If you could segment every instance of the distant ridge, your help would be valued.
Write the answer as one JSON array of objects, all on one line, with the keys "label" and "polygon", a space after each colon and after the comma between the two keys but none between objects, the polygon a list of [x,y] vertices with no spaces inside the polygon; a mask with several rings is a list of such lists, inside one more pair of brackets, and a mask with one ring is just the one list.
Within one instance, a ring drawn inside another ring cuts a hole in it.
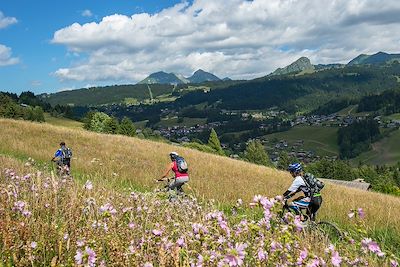
[{"label": "distant ridge", "polygon": [[172,73],[168,73],[161,71],[154,73],[150,74],[150,75],[138,83],[141,84],[177,84],[196,83],[200,83],[210,81],[221,81],[221,79],[215,75],[211,73],[205,71],[201,69],[199,69],[191,76],[187,78],[186,79],[183,75]]},{"label": "distant ridge", "polygon": [[196,71],[191,77],[187,78],[191,83],[199,83],[207,81],[218,81],[222,80],[213,74],[205,71],[204,71],[201,69],[200,69]]},{"label": "distant ridge", "polygon": [[297,60],[289,65],[283,68],[279,68],[277,69],[271,74],[269,75],[284,75],[286,74],[295,73],[307,70],[313,71],[315,69],[313,65],[311,64],[310,59],[309,59],[306,57],[302,57]]},{"label": "distant ridge", "polygon": [[141,84],[180,84],[187,83],[187,80],[182,77],[178,77],[176,74],[172,73],[167,73],[162,71],[158,71],[160,72],[153,73],[138,83]]},{"label": "distant ridge", "polygon": [[351,60],[348,64],[349,65],[372,64],[384,64],[391,63],[395,61],[400,62],[400,54],[390,54],[383,52],[379,52],[377,53],[372,55],[362,54]]}]

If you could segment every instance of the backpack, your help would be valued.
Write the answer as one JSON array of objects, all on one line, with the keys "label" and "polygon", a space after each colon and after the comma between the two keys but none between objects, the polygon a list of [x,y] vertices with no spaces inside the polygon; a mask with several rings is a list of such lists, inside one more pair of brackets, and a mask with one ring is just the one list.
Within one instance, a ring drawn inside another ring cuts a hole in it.
[{"label": "backpack", "polygon": [[176,160],[176,164],[179,172],[182,173],[187,173],[188,171],[188,167],[187,163],[183,157],[177,157]]},{"label": "backpack", "polygon": [[69,148],[62,148],[63,159],[70,159],[72,156],[72,150]]},{"label": "backpack", "polygon": [[310,173],[305,173],[303,179],[305,183],[310,190],[311,192],[311,196],[315,195],[313,194],[318,194],[323,188],[324,187],[324,183],[318,179],[313,175]]}]

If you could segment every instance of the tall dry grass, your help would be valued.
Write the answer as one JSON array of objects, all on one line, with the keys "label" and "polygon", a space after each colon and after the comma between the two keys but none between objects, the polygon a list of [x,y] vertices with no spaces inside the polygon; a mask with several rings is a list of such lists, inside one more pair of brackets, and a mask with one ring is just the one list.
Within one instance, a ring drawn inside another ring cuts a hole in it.
[{"label": "tall dry grass", "polygon": [[[91,180],[97,179],[111,188],[133,188],[150,189],[155,187],[154,179],[160,177],[164,169],[169,162],[168,153],[175,150],[187,159],[190,169],[190,185],[198,197],[207,199],[212,198],[222,203],[234,203],[239,197],[248,202],[256,194],[271,196],[282,194],[290,184],[292,180],[288,173],[244,162],[167,144],[123,136],[99,134],[85,131],[29,122],[0,119],[0,152],[16,156],[29,157],[42,161],[49,161],[61,140],[65,141],[73,150],[74,155],[72,163],[73,171],[81,176],[90,174]],[[400,198],[378,193],[361,191],[331,184],[327,184],[322,192],[324,201],[319,217],[344,224],[348,222],[347,214],[350,209],[361,207],[365,210],[370,227],[385,228],[389,226],[400,234]]]}]

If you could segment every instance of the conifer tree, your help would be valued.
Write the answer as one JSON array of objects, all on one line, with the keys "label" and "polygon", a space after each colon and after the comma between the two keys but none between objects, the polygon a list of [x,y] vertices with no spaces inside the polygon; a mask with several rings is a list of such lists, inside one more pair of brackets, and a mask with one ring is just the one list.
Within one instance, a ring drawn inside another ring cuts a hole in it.
[{"label": "conifer tree", "polygon": [[257,164],[267,166],[272,166],[271,160],[270,159],[264,147],[260,141],[257,140],[249,142],[244,153],[244,158],[248,161]]},{"label": "conifer tree", "polygon": [[128,117],[124,117],[121,122],[118,129],[118,133],[124,135],[130,136],[134,136],[136,133],[136,129],[133,123]]},{"label": "conifer tree", "polygon": [[217,152],[217,154],[221,155],[225,155],[225,154],[221,146],[220,141],[216,132],[212,127],[208,141],[208,146],[209,146]]}]

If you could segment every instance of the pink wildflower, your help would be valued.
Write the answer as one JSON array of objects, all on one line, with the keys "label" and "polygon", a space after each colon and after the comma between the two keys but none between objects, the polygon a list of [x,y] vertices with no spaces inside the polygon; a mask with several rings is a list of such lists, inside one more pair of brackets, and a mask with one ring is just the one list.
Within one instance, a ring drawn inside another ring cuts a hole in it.
[{"label": "pink wildflower", "polygon": [[31,242],[30,246],[33,250],[34,249],[37,247],[37,242],[33,242],[35,241]]},{"label": "pink wildflower", "polygon": [[332,254],[331,261],[333,266],[340,266],[341,262],[342,262],[342,258],[340,257],[338,252],[336,251],[335,250]]},{"label": "pink wildflower", "polygon": [[153,267],[153,264],[149,262],[147,262],[142,266],[145,267]]},{"label": "pink wildflower", "polygon": [[157,229],[153,229],[152,232],[155,236],[161,236],[162,235],[162,231]]},{"label": "pink wildflower", "polygon": [[185,243],[184,239],[185,238],[181,237],[177,240],[177,244],[179,247],[183,247]]},{"label": "pink wildflower", "polygon": [[394,267],[398,267],[399,265],[397,261],[393,259],[391,259],[390,262],[391,265],[389,266]]},{"label": "pink wildflower", "polygon": [[260,248],[257,253],[258,260],[261,261],[265,261],[267,258],[267,254],[264,250]]},{"label": "pink wildflower", "polygon": [[130,229],[134,229],[135,228],[135,224],[132,222],[131,221],[128,225],[128,226]]},{"label": "pink wildflower", "polygon": [[358,208],[357,210],[358,214],[358,215],[362,220],[365,216],[365,213],[362,208]]},{"label": "pink wildflower", "polygon": [[92,182],[88,180],[87,180],[84,186],[84,189],[88,190],[92,190],[93,188]]},{"label": "pink wildflower", "polygon": [[76,264],[81,265],[83,262],[83,254],[81,250],[79,249],[78,249],[75,256],[74,257]]},{"label": "pink wildflower", "polygon": [[90,267],[95,266],[96,258],[96,254],[91,248],[87,247],[86,246],[85,252],[88,258],[87,257],[87,262]]},{"label": "pink wildflower", "polygon": [[300,253],[299,257],[297,259],[297,265],[302,265],[305,259],[306,259],[308,255],[308,251],[305,247]]},{"label": "pink wildflower", "polygon": [[295,227],[296,225],[296,230],[299,232],[303,230],[304,226],[303,222],[301,220],[300,216],[297,215],[295,218],[294,223]]}]

